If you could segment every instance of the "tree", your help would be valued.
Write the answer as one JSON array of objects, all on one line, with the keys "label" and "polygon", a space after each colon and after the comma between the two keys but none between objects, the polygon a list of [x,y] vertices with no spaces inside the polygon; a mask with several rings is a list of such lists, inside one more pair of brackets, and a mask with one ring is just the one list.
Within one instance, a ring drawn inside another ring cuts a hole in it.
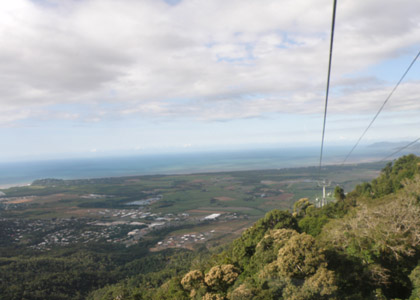
[{"label": "tree", "polygon": [[186,290],[190,292],[190,296],[192,299],[196,295],[198,290],[202,289],[205,287],[204,282],[204,277],[201,271],[197,270],[194,270],[189,272],[182,278],[181,283],[182,287]]},{"label": "tree", "polygon": [[220,265],[212,267],[206,275],[204,280],[208,287],[214,290],[219,291],[225,292],[228,287],[233,284],[239,275],[240,270],[231,264],[226,264],[224,265]]},{"label": "tree", "polygon": [[265,215],[265,217],[259,220],[250,228],[245,231],[240,238],[236,239],[231,246],[230,261],[237,263],[242,268],[249,263],[249,260],[255,252],[255,248],[258,243],[264,236],[269,229],[280,229],[282,228],[298,230],[297,220],[288,211],[272,210]]},{"label": "tree", "polygon": [[407,272],[413,265],[412,260],[416,259],[420,245],[420,208],[419,204],[420,194],[420,176],[418,175],[412,180],[403,180],[404,189],[396,194],[379,199],[377,205],[367,205],[362,203],[358,209],[344,218],[331,221],[320,236],[323,241],[352,257],[359,258],[365,267],[370,281],[383,291],[386,298],[404,297],[410,294],[410,285]]},{"label": "tree", "polygon": [[285,246],[279,250],[276,264],[279,272],[283,276],[301,279],[316,273],[318,267],[326,265],[324,256],[321,250],[317,247],[315,239],[307,234],[304,233],[292,236]]},{"label": "tree", "polygon": [[251,299],[255,296],[252,290],[248,288],[245,284],[241,284],[241,285],[234,290],[234,291],[229,294],[228,298],[231,300],[246,300]]},{"label": "tree", "polygon": [[250,260],[249,264],[244,268],[244,274],[249,275],[257,273],[261,268],[261,266],[271,263],[277,259],[277,255],[279,250],[287,243],[291,236],[300,234],[296,231],[291,229],[275,229],[269,231],[259,242],[256,247],[255,253]]},{"label": "tree", "polygon": [[312,206],[313,208],[313,204],[310,203],[308,198],[302,198],[300,199],[294,203],[293,210],[293,216],[297,217],[301,217],[305,216],[307,208],[311,207]]},{"label": "tree", "polygon": [[334,196],[337,201],[341,201],[345,199],[344,189],[337,185],[335,188],[334,192]]},{"label": "tree", "polygon": [[267,279],[281,285],[282,294],[284,299],[293,300],[308,300],[335,299],[331,297],[338,289],[334,272],[327,269],[327,263],[322,249],[320,249],[313,237],[305,233],[299,234],[297,233],[290,235],[290,231],[283,231],[281,235],[285,238],[289,237],[285,242],[282,240],[283,246],[278,250],[277,260],[270,264],[266,265],[259,275],[260,279]]},{"label": "tree", "polygon": [[416,300],[420,299],[420,262],[417,267],[412,271],[409,277],[411,281],[413,288],[410,300]]},{"label": "tree", "polygon": [[206,293],[202,298],[202,300],[224,300],[225,298],[224,296],[216,293]]},{"label": "tree", "polygon": [[284,299],[293,300],[331,300],[336,299],[334,296],[338,289],[335,278],[334,272],[328,270],[324,267],[320,267],[314,275],[306,279],[302,285],[296,285],[290,280],[284,289],[283,294]]}]

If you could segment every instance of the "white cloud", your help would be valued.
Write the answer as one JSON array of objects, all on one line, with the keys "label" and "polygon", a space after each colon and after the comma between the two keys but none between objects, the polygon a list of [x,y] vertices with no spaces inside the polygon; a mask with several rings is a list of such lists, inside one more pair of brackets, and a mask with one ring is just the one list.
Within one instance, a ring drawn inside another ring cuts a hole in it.
[{"label": "white cloud", "polygon": [[[147,117],[190,118],[206,121],[261,117],[270,112],[304,114],[322,113],[326,73],[331,11],[331,1],[289,0],[285,1],[263,0],[255,2],[250,0],[212,1],[184,0],[173,6],[158,0],[134,1],[130,0],[50,1],[50,5],[42,5],[37,2],[17,0],[1,2],[0,7],[0,66],[0,105],[8,115],[2,114],[0,124],[5,125],[29,118],[39,118],[43,111],[53,106],[72,103],[87,109],[100,103],[111,103],[116,105],[106,111],[93,110],[85,119],[77,112],[64,111],[56,115],[68,119],[100,122],[110,117],[138,114]],[[341,88],[345,93],[332,100],[331,112],[344,113],[350,110],[355,113],[365,113],[376,110],[394,83],[386,83],[373,76],[356,75],[368,67],[402,55],[414,55],[412,49],[420,46],[420,18],[415,1],[405,0],[396,2],[343,0],[338,3],[336,36],[333,65],[332,87]],[[416,97],[419,93],[418,82],[412,81],[400,86],[398,104],[389,104],[388,110],[407,110],[420,109]]]}]

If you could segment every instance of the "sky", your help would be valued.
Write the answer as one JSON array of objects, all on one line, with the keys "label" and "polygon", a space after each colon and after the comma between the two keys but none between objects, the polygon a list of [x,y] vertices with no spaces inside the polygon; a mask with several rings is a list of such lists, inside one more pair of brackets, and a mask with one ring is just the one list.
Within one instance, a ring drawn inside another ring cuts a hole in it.
[{"label": "sky", "polygon": [[[0,161],[120,154],[198,151],[273,147],[320,146],[324,108],[332,9],[333,0],[211,0],[15,0],[0,2]],[[362,1],[338,0],[329,102],[324,147],[339,145],[352,147],[420,49],[420,2],[410,0],[368,0]],[[410,141],[420,137],[420,61],[417,61],[364,138],[363,143],[382,141]]]}]

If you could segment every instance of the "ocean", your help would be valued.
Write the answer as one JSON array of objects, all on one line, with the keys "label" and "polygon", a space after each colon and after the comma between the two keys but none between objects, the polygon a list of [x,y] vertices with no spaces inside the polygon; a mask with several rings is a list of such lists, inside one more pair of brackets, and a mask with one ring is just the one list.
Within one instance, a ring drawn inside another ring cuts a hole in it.
[{"label": "ocean", "polygon": [[[0,187],[29,184],[36,179],[48,178],[67,179],[76,179],[163,174],[183,174],[226,171],[234,171],[291,168],[296,167],[317,166],[319,162],[319,148],[285,148],[281,149],[246,150],[174,154],[144,155],[132,156],[69,159],[0,163]],[[350,162],[366,162],[379,160],[390,151],[367,147],[352,156]],[[324,155],[324,164],[340,164],[349,150],[345,147],[336,147],[327,149]]]}]

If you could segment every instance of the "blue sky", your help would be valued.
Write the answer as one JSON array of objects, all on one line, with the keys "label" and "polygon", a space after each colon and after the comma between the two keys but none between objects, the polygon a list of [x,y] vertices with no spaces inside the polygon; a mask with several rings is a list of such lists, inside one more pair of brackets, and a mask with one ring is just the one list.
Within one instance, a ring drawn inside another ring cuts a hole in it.
[{"label": "blue sky", "polygon": [[[195,151],[271,147],[316,146],[320,144],[327,68],[332,1],[286,0],[233,0],[229,1],[169,0],[118,0],[16,0],[4,1],[0,4],[0,132],[0,161],[119,154]],[[359,137],[408,65],[420,49],[420,5],[415,1],[341,0],[338,4],[329,108],[327,122],[326,147],[334,145],[351,146]],[[420,131],[420,62],[417,62],[364,139],[363,143],[382,141],[409,141],[418,138]]]}]

